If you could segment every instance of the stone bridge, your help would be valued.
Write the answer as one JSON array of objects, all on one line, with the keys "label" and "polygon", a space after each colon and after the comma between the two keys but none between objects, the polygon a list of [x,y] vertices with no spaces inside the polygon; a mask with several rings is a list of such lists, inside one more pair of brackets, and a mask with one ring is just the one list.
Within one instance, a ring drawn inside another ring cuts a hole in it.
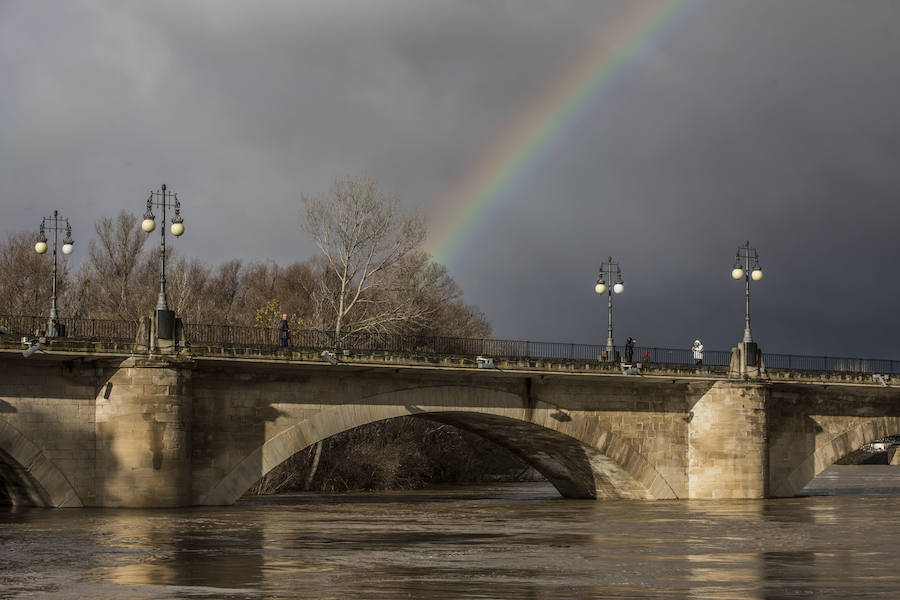
[{"label": "stone bridge", "polygon": [[349,356],[333,366],[314,353],[229,356],[196,349],[169,356],[134,353],[129,348],[53,341],[48,350],[24,359],[21,346],[0,343],[0,503],[58,507],[159,507],[231,504],[275,466],[308,446],[346,430],[380,420],[409,416],[454,425],[500,444],[543,474],[565,498],[728,499],[793,496],[816,474],[861,445],[900,431],[900,387],[873,380],[871,375],[770,371],[765,378],[732,378],[714,368],[645,367],[640,373],[626,375],[609,365],[530,361],[498,363],[496,369],[478,369],[471,361],[384,355]]}]

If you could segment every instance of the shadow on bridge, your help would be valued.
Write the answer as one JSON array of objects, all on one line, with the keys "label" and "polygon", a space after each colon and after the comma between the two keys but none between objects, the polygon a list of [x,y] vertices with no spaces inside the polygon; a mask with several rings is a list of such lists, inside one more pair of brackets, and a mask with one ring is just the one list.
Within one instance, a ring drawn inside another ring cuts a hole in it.
[{"label": "shadow on bridge", "polygon": [[[48,440],[65,439],[65,432],[59,427],[44,425],[42,429],[47,438],[42,440],[31,439],[0,415],[0,505],[47,507],[80,507],[85,505],[64,473],[50,457],[54,453],[47,447],[55,445]],[[30,416],[46,424],[53,423],[52,415],[44,411],[32,411]]]},{"label": "shadow on bridge", "polygon": [[841,459],[864,445],[900,432],[900,407],[895,389],[870,386],[851,386],[840,388],[839,394],[816,390],[816,386],[792,384],[775,385],[767,408],[769,469],[769,495],[776,497],[791,497],[796,495],[817,475]]},{"label": "shadow on bridge", "polygon": [[[87,370],[88,376],[72,366],[83,362],[66,357],[26,359],[18,354],[4,357],[5,375],[0,381],[0,441],[0,504],[43,507],[78,507],[90,505],[95,487],[94,474],[96,465],[95,400],[100,389],[103,370],[96,365]],[[118,466],[113,460],[105,466],[114,469]]]}]

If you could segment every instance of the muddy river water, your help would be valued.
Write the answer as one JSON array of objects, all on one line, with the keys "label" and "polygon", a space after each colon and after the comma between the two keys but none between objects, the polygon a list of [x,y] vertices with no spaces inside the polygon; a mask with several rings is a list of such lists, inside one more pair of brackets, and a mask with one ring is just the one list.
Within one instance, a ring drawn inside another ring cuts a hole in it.
[{"label": "muddy river water", "polygon": [[579,598],[895,598],[900,592],[897,548],[900,540],[900,467],[872,466],[831,467],[806,489],[807,497],[759,501],[719,501],[601,502],[561,499],[552,487],[544,483],[466,487],[410,492],[332,495],[297,494],[245,499],[233,507],[142,510],[79,509],[58,510],[0,507],[0,598],[224,598],[243,599],[312,598],[320,599],[471,598],[564,599]]}]

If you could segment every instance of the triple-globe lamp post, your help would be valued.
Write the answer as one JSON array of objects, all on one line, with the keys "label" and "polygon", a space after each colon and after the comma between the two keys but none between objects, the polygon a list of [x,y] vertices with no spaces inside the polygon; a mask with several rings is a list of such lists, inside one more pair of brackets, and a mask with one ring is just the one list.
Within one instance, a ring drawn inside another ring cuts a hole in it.
[{"label": "triple-globe lamp post", "polygon": [[164,183],[159,191],[151,191],[146,203],[146,209],[141,226],[144,232],[151,233],[156,229],[155,217],[153,213],[153,207],[161,208],[162,214],[160,266],[160,287],[156,309],[157,337],[161,339],[172,339],[174,332],[174,311],[169,310],[167,302],[165,269],[166,259],[166,229],[165,225],[167,208],[173,208],[175,213],[171,220],[171,233],[176,237],[181,236],[184,232],[183,220],[180,213],[180,204],[176,193],[167,191],[167,187]]},{"label": "triple-globe lamp post", "polygon": [[602,262],[597,282],[595,286],[595,292],[601,295],[607,292],[608,298],[608,336],[606,348],[607,360],[611,362],[615,360],[615,346],[613,338],[612,313],[612,295],[614,291],[617,295],[624,291],[624,284],[619,264],[613,261],[611,255],[607,260]]},{"label": "triple-globe lamp post", "polygon": [[67,218],[61,218],[55,209],[51,217],[43,217],[39,231],[38,240],[33,248],[39,254],[45,254],[48,250],[48,239],[46,235],[47,230],[51,231],[53,236],[53,255],[52,288],[51,309],[48,321],[47,333],[49,337],[54,337],[60,334],[57,305],[57,293],[58,235],[64,224],[65,230],[65,237],[63,241],[62,254],[69,255],[74,251],[74,242],[71,236],[71,226]]},{"label": "triple-globe lamp post", "polygon": [[763,273],[758,261],[758,253],[756,248],[750,246],[749,240],[743,245],[738,247],[734,266],[732,272],[732,277],[736,280],[745,279],[745,325],[744,336],[742,341],[746,343],[753,343],[750,324],[750,280],[759,281],[763,278]]}]

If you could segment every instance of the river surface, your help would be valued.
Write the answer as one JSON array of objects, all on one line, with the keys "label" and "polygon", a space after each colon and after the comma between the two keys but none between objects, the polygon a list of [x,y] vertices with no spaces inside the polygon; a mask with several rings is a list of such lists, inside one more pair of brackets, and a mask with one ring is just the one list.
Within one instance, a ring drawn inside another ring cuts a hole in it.
[{"label": "river surface", "polygon": [[542,483],[468,487],[411,492],[330,495],[298,494],[245,499],[233,507],[141,510],[81,509],[58,510],[0,507],[0,598],[119,598],[142,599],[183,598],[250,599],[301,598],[329,599],[468,598],[564,599],[581,598],[836,598],[896,598],[900,590],[897,546],[900,541],[900,467],[873,466],[831,467],[806,489],[807,497],[760,501],[590,501],[561,499],[552,487]]}]

